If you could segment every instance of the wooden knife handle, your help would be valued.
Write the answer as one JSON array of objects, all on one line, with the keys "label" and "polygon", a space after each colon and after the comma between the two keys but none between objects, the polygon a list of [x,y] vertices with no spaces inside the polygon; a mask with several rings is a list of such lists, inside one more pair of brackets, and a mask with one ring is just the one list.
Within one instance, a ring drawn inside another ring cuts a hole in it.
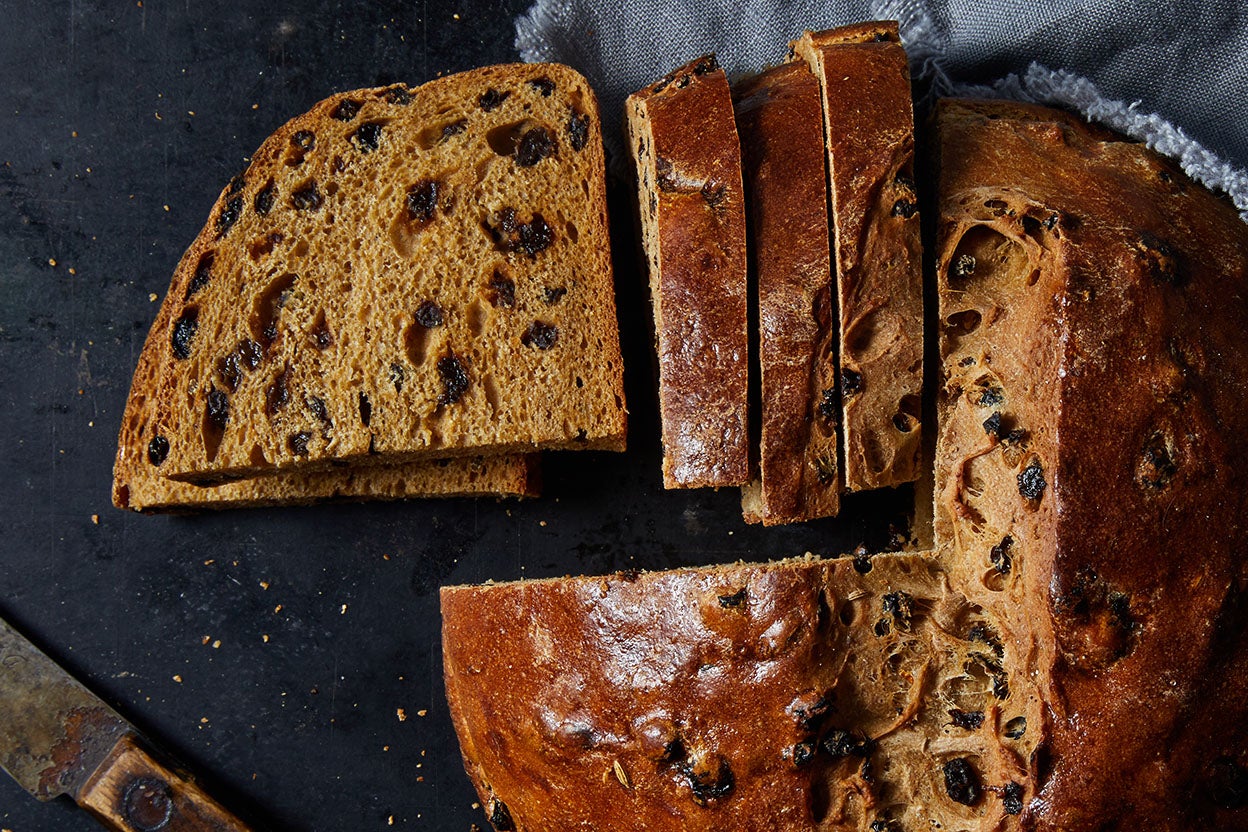
[{"label": "wooden knife handle", "polygon": [[121,739],[80,791],[77,802],[109,828],[121,832],[249,832],[249,828],[223,808],[191,780],[158,763],[130,734]]}]

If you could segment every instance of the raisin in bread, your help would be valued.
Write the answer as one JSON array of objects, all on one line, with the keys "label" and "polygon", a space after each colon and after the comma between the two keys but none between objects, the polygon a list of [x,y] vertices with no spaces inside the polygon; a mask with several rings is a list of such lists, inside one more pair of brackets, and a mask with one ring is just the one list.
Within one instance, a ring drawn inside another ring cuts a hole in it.
[{"label": "raisin in bread", "polygon": [[224,189],[203,231],[184,257],[171,284],[167,332],[150,344],[163,371],[156,386],[137,393],[160,398],[159,419],[147,428],[169,446],[160,472],[171,478],[203,484],[262,474],[323,470],[336,463],[369,464],[532,450],[536,447],[623,449],[625,414],[606,215],[602,148],[596,101],[584,78],[565,66],[547,64],[492,66],[429,82],[415,89],[399,86],[339,94],[290,122],[266,141],[247,170]]},{"label": "raisin in bread", "polygon": [[741,145],[751,245],[749,260],[757,293],[759,386],[761,393],[758,478],[743,490],[743,512],[747,521],[773,525],[836,515],[839,497],[835,344],[824,153],[819,83],[803,64],[789,62],[738,83],[734,90],[734,105]]},{"label": "raisin in bread", "polygon": [[939,106],[934,127],[941,172],[936,260],[943,380],[939,390],[935,534],[952,582],[997,623],[1007,655],[1015,659],[1011,694],[1039,743],[1036,756],[1019,758],[1026,771],[1024,827],[1041,829],[1244,829],[1248,827],[1248,564],[1242,543],[1248,504],[1248,231],[1231,206],[1190,181],[1175,165],[1143,147],[1057,111],[1012,103],[948,101]]},{"label": "raisin in bread", "polygon": [[842,460],[844,488],[849,491],[873,489],[914,481],[919,475],[923,349],[920,221],[914,179],[914,125],[907,59],[894,20],[808,33],[792,44],[793,58],[807,63],[820,81],[823,93],[824,125],[835,236],[835,256],[839,303],[840,406],[842,410]]},{"label": "raisin in bread", "polygon": [[642,236],[648,264],[658,358],[659,399],[663,450],[663,481],[666,488],[741,486],[749,479],[747,287],[746,240],[740,155],[728,81],[711,55],[682,66],[662,80],[631,95],[626,103],[629,145],[636,164]]},{"label": "raisin in bread", "polygon": [[441,591],[445,677],[448,699],[469,775],[496,830],[664,830],[725,829],[761,832],[888,829],[995,828],[1019,800],[1014,783],[1026,740],[1000,740],[1012,714],[989,693],[1001,660],[991,627],[946,581],[930,555],[878,556],[865,575],[852,560],[801,559],[771,564],[445,588]]}]

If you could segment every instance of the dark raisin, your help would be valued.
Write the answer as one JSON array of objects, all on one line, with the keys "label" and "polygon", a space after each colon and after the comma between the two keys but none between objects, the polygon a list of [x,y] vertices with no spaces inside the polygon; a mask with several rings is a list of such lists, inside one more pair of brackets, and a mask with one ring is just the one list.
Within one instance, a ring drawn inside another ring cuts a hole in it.
[{"label": "dark raisin", "polygon": [[683,764],[679,770],[687,777],[695,802],[703,806],[708,801],[725,797],[732,791],[735,785],[735,778],[728,761],[716,755],[710,755],[708,759],[701,760],[693,764]]},{"label": "dark raisin", "polygon": [[532,220],[528,223],[519,225],[517,229],[518,235],[518,240],[513,250],[519,249],[533,257],[550,246],[553,240],[553,231],[546,223],[540,214],[534,214]]},{"label": "dark raisin", "polygon": [[360,391],[358,395],[358,408],[361,422],[364,427],[368,427],[371,421],[372,409],[371,401],[367,393]]},{"label": "dark raisin", "polygon": [[291,198],[291,205],[298,210],[305,211],[318,211],[324,202],[315,180],[310,180],[292,193]]},{"label": "dark raisin", "polygon": [[888,635],[891,631],[891,622],[886,618],[880,618],[873,627],[873,632],[878,636],[882,637]]},{"label": "dark raisin", "polygon": [[1017,482],[1020,495],[1029,500],[1036,501],[1040,500],[1047,486],[1041,463],[1038,459],[1033,459],[1021,473],[1017,475]]},{"label": "dark raisin", "polygon": [[275,200],[276,192],[274,183],[270,181],[265,187],[256,194],[254,201],[254,208],[257,214],[263,216],[268,214],[271,210]]},{"label": "dark raisin", "polygon": [[243,205],[241,196],[236,196],[228,200],[218,216],[216,221],[217,237],[222,237],[234,226],[241,216],[242,208]]},{"label": "dark raisin", "polygon": [[848,368],[842,368],[840,375],[841,389],[842,395],[847,397],[857,394],[863,390],[863,379],[861,373]]},{"label": "dark raisin", "polygon": [[1014,782],[1010,782],[1004,786],[1001,792],[1004,811],[1010,815],[1017,815],[1021,813],[1023,808],[1022,800],[1023,794],[1023,789],[1021,785]]},{"label": "dark raisin", "polygon": [[186,359],[190,357],[192,342],[198,328],[197,317],[198,313],[197,308],[192,306],[187,308],[176,322],[171,335],[171,345],[174,356],[178,359]]},{"label": "dark raisin", "polygon": [[438,204],[440,186],[438,181],[426,179],[418,182],[408,190],[406,203],[409,217],[413,222],[427,223],[432,219]]},{"label": "dark raisin", "polygon": [[973,625],[969,630],[967,636],[967,640],[976,643],[981,643],[987,645],[992,651],[995,656],[1000,657],[1004,655],[1004,648],[999,638],[993,630],[982,621]]},{"label": "dark raisin", "polygon": [[240,356],[236,350],[219,359],[217,367],[218,375],[226,388],[231,392],[235,392],[241,383],[243,374]]},{"label": "dark raisin", "polygon": [[835,418],[837,411],[835,392],[832,388],[827,388],[822,391],[820,400],[816,409],[819,416],[825,420],[831,420]]},{"label": "dark raisin", "polygon": [[266,411],[272,417],[289,402],[289,392],[287,384],[288,372],[284,369],[274,380],[272,384],[266,389]]},{"label": "dark raisin", "polygon": [[467,127],[467,119],[460,119],[444,126],[441,132],[439,141],[444,141],[456,135],[464,133]]},{"label": "dark raisin", "polygon": [[656,185],[660,191],[667,192],[672,192],[677,190],[679,186],[675,173],[674,165],[667,158],[660,156],[655,156]]},{"label": "dark raisin", "polygon": [[806,765],[814,758],[817,749],[815,743],[806,741],[808,742],[798,742],[791,749],[790,756],[794,765],[800,767]]},{"label": "dark raisin", "polygon": [[982,407],[994,407],[1000,404],[1004,401],[1004,391],[997,387],[990,386],[982,388],[978,403]]},{"label": "dark raisin", "polygon": [[890,820],[886,819],[877,819],[872,821],[868,832],[901,832],[900,828]]},{"label": "dark raisin", "polygon": [[362,124],[356,131],[353,137],[361,152],[368,153],[378,149],[382,132],[383,123],[374,121]]},{"label": "dark raisin", "polygon": [[726,196],[726,186],[722,184],[712,182],[708,180],[703,185],[700,192],[707,205],[713,209],[718,208],[723,202]]},{"label": "dark raisin", "polygon": [[511,93],[509,92],[500,93],[497,89],[490,88],[478,98],[478,102],[481,109],[487,112],[492,111],[501,105]]},{"label": "dark raisin", "polygon": [[966,758],[955,758],[944,763],[942,768],[944,777],[946,792],[952,800],[960,804],[971,806],[978,802],[980,794],[980,784],[978,774]]},{"label": "dark raisin", "polygon": [[288,446],[291,453],[297,456],[304,456],[308,455],[308,443],[311,436],[306,430],[289,435],[288,440]]},{"label": "dark raisin", "polygon": [[700,76],[716,71],[719,67],[716,56],[711,54],[700,57],[693,68],[693,74]]},{"label": "dark raisin", "polygon": [[976,363],[976,359],[972,356],[966,356],[958,362],[958,366],[965,367],[970,366]]},{"label": "dark raisin", "polygon": [[150,463],[155,466],[161,465],[167,457],[170,447],[168,440],[163,436],[158,434],[153,437],[149,443],[148,448],[148,458]]},{"label": "dark raisin", "polygon": [[1060,215],[1056,212],[1053,212],[1042,222],[1046,230],[1052,231],[1057,225],[1060,219]]},{"label": "dark raisin", "polygon": [[891,421],[896,430],[903,433],[907,433],[914,429],[914,419],[908,414],[900,412],[894,415]]},{"label": "dark raisin", "polygon": [[229,420],[229,399],[225,392],[213,388],[208,391],[206,399],[206,414],[208,422],[218,430],[224,430]]},{"label": "dark raisin", "polygon": [[1001,438],[1002,443],[1008,445],[1019,445],[1025,441],[1027,437],[1027,432],[1021,428],[1013,428]]},{"label": "dark raisin", "polygon": [[1027,719],[1023,716],[1019,716],[1011,719],[1005,724],[1004,734],[1007,738],[1016,740],[1022,738],[1025,734],[1027,723]]},{"label": "dark raisin", "polygon": [[492,798],[489,807],[489,821],[494,827],[497,832],[508,832],[515,829],[514,822],[508,808],[504,802],[496,798]]},{"label": "dark raisin", "polygon": [[985,719],[984,711],[965,711],[958,709],[949,709],[948,713],[951,718],[954,725],[960,728],[968,730],[976,730],[982,727]]},{"label": "dark raisin", "polygon": [[996,568],[999,574],[1005,575],[1010,573],[1012,566],[1012,556],[1010,553],[1014,542],[1012,536],[1006,534],[1002,539],[1000,543],[993,546],[990,551],[990,561]]},{"label": "dark raisin", "polygon": [[391,363],[389,370],[389,378],[395,388],[396,393],[401,393],[405,379],[405,373],[403,367],[396,363]]},{"label": "dark raisin", "polygon": [[355,118],[359,111],[361,106],[359,102],[349,99],[344,99],[338,105],[331,116],[339,121],[348,122]]},{"label": "dark raisin", "polygon": [[874,742],[870,740],[845,730],[836,729],[829,732],[819,745],[830,757],[839,758],[853,756],[864,758],[869,756],[874,751]]},{"label": "dark raisin", "polygon": [[552,305],[557,304],[566,294],[568,290],[564,287],[544,287],[543,292],[544,301],[548,305]]},{"label": "dark raisin", "polygon": [[315,146],[315,142],[316,138],[314,132],[307,130],[299,130],[291,136],[291,144],[296,148],[302,151],[311,151]]},{"label": "dark raisin", "polygon": [[553,155],[557,149],[557,144],[553,135],[546,129],[542,127],[535,127],[523,133],[518,142],[515,157],[516,164],[522,167],[532,167],[542,160]]},{"label": "dark raisin", "polygon": [[437,367],[444,391],[439,395],[438,402],[442,405],[449,405],[457,402],[467,390],[469,385],[469,377],[465,365],[453,353],[449,353],[438,360]]},{"label": "dark raisin", "polygon": [[821,455],[814,460],[814,466],[818,482],[822,485],[829,486],[836,484],[838,478],[836,460],[834,456],[828,455]]},{"label": "dark raisin", "polygon": [[884,615],[891,616],[898,629],[907,630],[911,627],[913,612],[913,599],[911,595],[903,591],[896,591],[883,595],[881,601],[881,610]]},{"label": "dark raisin", "polygon": [[556,344],[558,336],[557,326],[539,321],[534,321],[521,337],[522,344],[529,347],[534,347],[541,350],[548,350]]},{"label": "dark raisin", "polygon": [[1000,438],[1002,434],[1002,419],[1000,411],[994,411],[988,418],[983,421],[982,426],[987,435]]},{"label": "dark raisin", "polygon": [[1111,623],[1116,627],[1124,631],[1130,632],[1136,628],[1136,623],[1129,604],[1129,596],[1123,592],[1109,592],[1107,603],[1111,616]]},{"label": "dark raisin", "polygon": [[443,312],[440,306],[434,301],[429,300],[422,303],[417,309],[415,313],[415,321],[421,326],[427,329],[438,327],[443,324]]},{"label": "dark raisin", "polygon": [[546,77],[542,76],[528,80],[528,84],[539,92],[544,97],[548,97],[552,94],[556,87],[555,83]]},{"label": "dark raisin", "polygon": [[861,574],[869,573],[873,567],[871,560],[871,555],[865,546],[860,545],[853,551],[853,566],[855,570]]},{"label": "dark raisin", "polygon": [[1177,470],[1169,450],[1165,435],[1159,431],[1152,434],[1143,447],[1136,469],[1136,481],[1142,486],[1149,489],[1162,489],[1168,486]]},{"label": "dark raisin", "polygon": [[744,603],[747,596],[747,589],[743,587],[733,593],[718,596],[718,601],[721,607],[726,608],[740,608]]},{"label": "dark raisin", "polygon": [[993,676],[992,681],[992,692],[995,698],[1002,700],[1009,698],[1010,690],[1007,676],[1003,674],[998,674]]},{"label": "dark raisin", "polygon": [[513,307],[515,302],[515,283],[496,269],[487,285],[490,291],[489,298],[493,305],[508,308]]},{"label": "dark raisin", "polygon": [[209,284],[212,278],[212,268],[215,258],[214,252],[210,251],[202,255],[186,291],[184,300],[188,300],[195,294]]},{"label": "dark raisin", "polygon": [[322,320],[313,327],[309,334],[310,339],[314,347],[319,350],[324,350],[329,348],[333,343],[333,336],[328,327],[325,321]]},{"label": "dark raisin", "polygon": [[1231,756],[1221,756],[1211,765],[1211,774],[1206,783],[1206,788],[1209,799],[1216,806],[1223,809],[1234,810],[1248,806],[1248,769],[1238,763]]},{"label": "dark raisin", "polygon": [[812,701],[805,695],[797,701],[802,704],[793,704],[792,709],[800,728],[805,731],[814,732],[818,730],[826,718],[834,709],[833,694],[825,693]]},{"label": "dark raisin", "polygon": [[322,423],[326,425],[332,424],[332,420],[328,412],[327,406],[323,399],[313,396],[308,396],[305,401],[308,410]]},{"label": "dark raisin", "polygon": [[245,187],[246,182],[243,172],[234,176],[230,181],[227,187],[227,194],[232,195],[236,194]]},{"label": "dark raisin", "polygon": [[894,204],[891,212],[893,216],[898,216],[907,219],[911,218],[917,213],[918,207],[916,203],[912,201],[904,199],[897,199]]},{"label": "dark raisin", "polygon": [[244,365],[247,369],[254,370],[259,366],[263,356],[263,350],[259,343],[251,339],[243,339],[236,349]]},{"label": "dark raisin", "polygon": [[587,144],[589,139],[589,116],[574,109],[570,111],[566,126],[566,130],[569,136],[569,141],[573,150],[580,152]]},{"label": "dark raisin", "polygon": [[388,103],[406,106],[411,103],[412,97],[408,89],[404,86],[400,84],[396,84],[385,90],[384,95]]},{"label": "dark raisin", "polygon": [[953,276],[957,278],[967,278],[973,274],[977,266],[977,262],[974,256],[967,254],[963,254],[957,258],[953,265]]}]

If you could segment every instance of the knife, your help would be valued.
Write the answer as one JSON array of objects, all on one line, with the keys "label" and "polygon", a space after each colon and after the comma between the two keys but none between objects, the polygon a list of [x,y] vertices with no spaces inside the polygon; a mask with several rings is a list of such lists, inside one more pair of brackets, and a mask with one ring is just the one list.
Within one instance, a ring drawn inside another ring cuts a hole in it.
[{"label": "knife", "polygon": [[65,794],[111,829],[127,832],[248,832],[248,828],[186,777],[157,762],[145,747],[136,729],[0,618],[0,766],[31,794],[44,802]]}]

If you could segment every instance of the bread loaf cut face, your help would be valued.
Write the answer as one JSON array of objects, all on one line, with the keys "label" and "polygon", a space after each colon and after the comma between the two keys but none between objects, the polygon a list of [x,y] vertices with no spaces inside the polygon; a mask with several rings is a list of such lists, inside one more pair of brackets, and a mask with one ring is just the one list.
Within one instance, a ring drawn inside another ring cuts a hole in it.
[{"label": "bread loaf cut face", "polygon": [[626,102],[629,147],[636,164],[642,237],[647,259],[655,328],[665,488],[740,486],[749,480],[747,283],[746,238],[740,153],[729,86],[724,72],[709,54],[681,67],[662,80],[631,95]]},{"label": "bread loaf cut face", "polygon": [[607,228],[601,135],[595,97],[582,76],[559,64],[490,66],[409,89],[402,85],[335,95],[286,125],[263,144],[248,169],[225,188],[201,234],[180,263],[166,299],[165,331],[149,343],[163,372],[151,392],[159,401],[144,438],[168,446],[159,473],[200,485],[280,472],[322,470],[341,462],[357,465],[534,450],[539,447],[623,449],[625,412]]},{"label": "bread loaf cut face", "polygon": [[868,490],[908,483],[918,478],[921,438],[921,395],[923,379],[923,304],[920,226],[914,164],[914,122],[908,66],[895,21],[882,21],[807,33],[791,45],[794,60],[807,63],[821,83],[834,237],[837,288],[843,482],[846,491]]},{"label": "bread loaf cut face", "polygon": [[1248,560],[1241,540],[1248,509],[1248,338],[1248,230],[1229,203],[1193,183],[1173,164],[1140,145],[1055,110],[1013,103],[946,101],[937,109],[934,133],[940,168],[936,264],[943,382],[939,388],[935,536],[951,582],[999,628],[1006,654],[1018,657],[1009,697],[1027,713],[1027,733],[1038,732],[1037,756],[1020,760],[1028,772],[1023,826],[1040,829],[1248,829]]},{"label": "bread loaf cut face", "polygon": [[743,512],[747,521],[773,525],[836,515],[840,504],[838,432],[839,414],[835,350],[835,302],[831,270],[820,84],[803,63],[786,63],[738,83],[734,90],[734,105],[741,145],[751,245],[749,261],[757,296],[759,385],[760,389],[758,477],[743,493]]},{"label": "bread loaf cut face", "polygon": [[814,830],[925,829],[935,820],[947,829],[997,829],[1014,806],[1019,757],[1027,754],[1027,739],[1001,739],[1013,713],[992,694],[993,676],[1000,671],[1000,648],[990,624],[945,581],[936,558],[929,554],[879,556],[866,563],[808,558],[774,563],[442,589],[443,647],[448,698],[469,774],[496,829],[650,830],[725,829],[777,832]]}]

